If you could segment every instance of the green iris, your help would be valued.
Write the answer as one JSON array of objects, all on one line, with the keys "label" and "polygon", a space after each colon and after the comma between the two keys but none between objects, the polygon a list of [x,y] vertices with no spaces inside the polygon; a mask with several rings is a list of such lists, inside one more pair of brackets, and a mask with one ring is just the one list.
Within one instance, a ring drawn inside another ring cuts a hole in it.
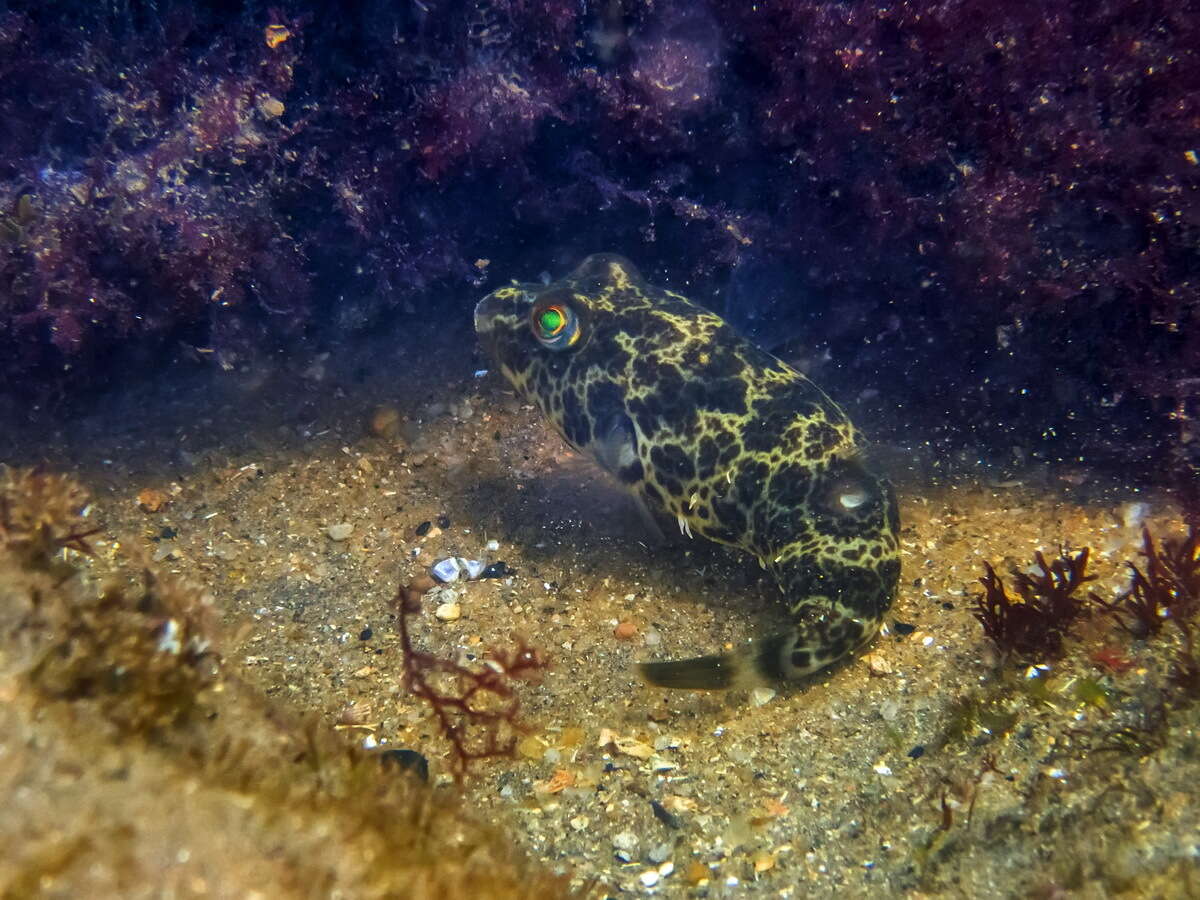
[{"label": "green iris", "polygon": [[543,300],[531,310],[530,326],[533,333],[542,346],[551,351],[559,351],[566,350],[576,344],[580,337],[580,323],[578,317],[568,303]]},{"label": "green iris", "polygon": [[549,336],[553,335],[563,327],[564,321],[564,317],[561,311],[552,307],[543,311],[539,319],[539,325],[544,336]]}]

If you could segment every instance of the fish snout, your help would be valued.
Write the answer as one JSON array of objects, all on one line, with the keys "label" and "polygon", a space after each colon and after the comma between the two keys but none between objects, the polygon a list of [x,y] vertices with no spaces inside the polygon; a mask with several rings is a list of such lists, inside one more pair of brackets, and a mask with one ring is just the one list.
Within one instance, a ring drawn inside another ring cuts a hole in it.
[{"label": "fish snout", "polygon": [[478,302],[474,310],[474,323],[476,334],[483,335],[492,330],[495,317],[503,309],[503,304],[493,295],[488,295]]}]

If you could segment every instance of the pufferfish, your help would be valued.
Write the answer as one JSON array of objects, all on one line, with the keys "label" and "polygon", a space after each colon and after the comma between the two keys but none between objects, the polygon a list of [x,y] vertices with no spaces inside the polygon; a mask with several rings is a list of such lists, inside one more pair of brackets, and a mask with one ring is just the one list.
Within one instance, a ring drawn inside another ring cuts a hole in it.
[{"label": "pufferfish", "polygon": [[897,503],[890,485],[865,467],[856,431],[844,412],[807,377],[745,339],[720,317],[676,293],[647,284],[630,262],[616,255],[592,255],[566,277],[548,284],[513,283],[486,296],[475,308],[475,326],[482,345],[520,395],[535,405],[573,448],[592,457],[648,507],[676,520],[682,532],[748,551],[772,574],[790,611],[790,628],[727,653],[640,664],[640,671],[649,683],[673,688],[714,689],[793,679],[818,671],[871,641],[894,598],[900,574]]}]

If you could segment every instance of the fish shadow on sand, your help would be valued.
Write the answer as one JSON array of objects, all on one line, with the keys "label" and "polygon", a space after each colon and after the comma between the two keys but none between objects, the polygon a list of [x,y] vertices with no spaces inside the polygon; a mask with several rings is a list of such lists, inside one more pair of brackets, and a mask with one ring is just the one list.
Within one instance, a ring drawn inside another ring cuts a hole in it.
[{"label": "fish shadow on sand", "polygon": [[545,565],[598,578],[613,576],[630,584],[637,583],[658,596],[668,592],[710,609],[722,640],[736,639],[729,623],[740,622],[754,633],[786,622],[786,610],[771,579],[747,553],[673,532],[676,524],[656,515],[662,535],[652,534],[634,499],[596,468],[583,461],[570,462],[529,475],[517,473],[479,476],[459,499],[489,536],[518,548],[533,566]]}]

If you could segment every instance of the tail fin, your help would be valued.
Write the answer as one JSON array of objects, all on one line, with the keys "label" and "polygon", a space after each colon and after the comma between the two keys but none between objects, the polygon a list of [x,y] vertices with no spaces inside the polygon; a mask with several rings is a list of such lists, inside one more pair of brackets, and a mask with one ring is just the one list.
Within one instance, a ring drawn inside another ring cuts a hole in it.
[{"label": "tail fin", "polygon": [[878,631],[878,619],[866,621],[839,614],[827,615],[823,621],[798,624],[795,629],[723,654],[709,655],[687,659],[639,663],[640,675],[650,684],[672,689],[715,690],[750,687],[795,679],[819,671],[867,643]]},{"label": "tail fin", "polygon": [[740,676],[746,669],[737,655],[730,653],[710,655],[682,660],[638,663],[640,675],[650,684],[666,688],[698,690],[721,690],[743,685]]},{"label": "tail fin", "polygon": [[643,678],[650,684],[668,688],[699,690],[716,690],[751,687],[785,679],[790,676],[779,669],[780,661],[787,645],[796,642],[796,632],[789,632],[727,653],[709,655],[687,659],[639,663],[639,670]]}]

